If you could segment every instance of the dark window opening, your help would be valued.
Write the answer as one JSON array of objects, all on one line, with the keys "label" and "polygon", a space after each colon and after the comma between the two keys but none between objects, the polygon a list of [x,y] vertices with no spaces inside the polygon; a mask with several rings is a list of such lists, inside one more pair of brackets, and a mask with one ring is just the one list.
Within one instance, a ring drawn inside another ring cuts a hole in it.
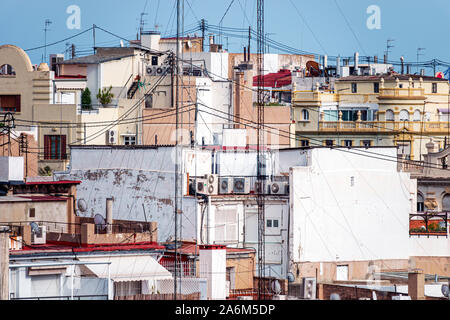
[{"label": "dark window opening", "polygon": [[334,145],[334,141],[332,140],[325,140],[325,145],[328,147],[332,147]]},{"label": "dark window opening", "polygon": [[352,92],[353,93],[357,93],[357,83],[353,83],[351,84]]},{"label": "dark window opening", "polygon": [[44,159],[49,160],[62,160],[67,159],[66,150],[66,136],[64,135],[45,135],[44,138]]},{"label": "dark window opening", "polygon": [[35,208],[29,208],[29,216],[30,218],[34,218],[35,216]]},{"label": "dark window opening", "polygon": [[0,112],[20,112],[21,110],[21,96],[19,95],[0,95]]},{"label": "dark window opening", "polygon": [[374,93],[379,93],[379,83],[377,82],[375,83],[374,84]]}]

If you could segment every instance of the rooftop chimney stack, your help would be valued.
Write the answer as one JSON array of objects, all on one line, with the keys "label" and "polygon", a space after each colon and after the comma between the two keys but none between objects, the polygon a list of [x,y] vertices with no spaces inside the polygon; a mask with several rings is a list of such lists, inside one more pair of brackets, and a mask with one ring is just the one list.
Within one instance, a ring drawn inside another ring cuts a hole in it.
[{"label": "rooftop chimney stack", "polygon": [[340,77],[340,66],[341,68],[340,63],[341,65],[340,60],[341,60],[339,55],[336,59],[336,76],[339,77]]},{"label": "rooftop chimney stack", "polygon": [[385,53],[384,58],[384,64],[387,64],[387,56]]},{"label": "rooftop chimney stack", "polygon": [[111,234],[112,232],[112,225],[113,221],[112,216],[112,211],[113,199],[111,198],[107,198],[106,201],[106,216],[107,230],[107,234]]},{"label": "rooftop chimney stack", "polygon": [[404,56],[400,57],[401,65],[401,74],[404,74],[404,57],[402,57]]},{"label": "rooftop chimney stack", "polygon": [[354,71],[356,75],[359,75],[359,53],[357,52],[355,52],[354,57]]},{"label": "rooftop chimney stack", "polygon": [[378,56],[375,55],[374,58],[374,64],[377,64],[378,62]]}]

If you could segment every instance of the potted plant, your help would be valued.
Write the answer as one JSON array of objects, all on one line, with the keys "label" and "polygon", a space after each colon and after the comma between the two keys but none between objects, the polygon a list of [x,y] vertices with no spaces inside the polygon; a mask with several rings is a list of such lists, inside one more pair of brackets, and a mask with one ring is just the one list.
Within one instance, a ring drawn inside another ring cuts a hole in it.
[{"label": "potted plant", "polygon": [[104,88],[103,89],[99,89],[97,96],[97,98],[101,104],[105,107],[111,104],[113,97],[114,99],[114,95],[115,94],[111,93],[112,87],[111,85],[108,89]]},{"label": "potted plant", "polygon": [[91,92],[90,92],[89,88],[84,89],[81,96],[81,108],[84,110],[92,110]]}]

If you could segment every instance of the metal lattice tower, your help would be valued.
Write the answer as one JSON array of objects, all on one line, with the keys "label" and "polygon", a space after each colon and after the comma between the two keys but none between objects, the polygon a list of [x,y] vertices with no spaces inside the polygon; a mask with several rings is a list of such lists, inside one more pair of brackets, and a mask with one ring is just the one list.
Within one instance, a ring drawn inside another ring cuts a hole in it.
[{"label": "metal lattice tower", "polygon": [[257,59],[258,77],[257,100],[257,113],[258,117],[257,124],[257,179],[259,187],[257,195],[258,217],[258,275],[259,279],[258,292],[258,299],[260,300],[264,299],[265,289],[265,285],[263,281],[265,270],[265,200],[264,189],[265,173],[262,169],[265,167],[264,152],[265,141],[264,140],[264,85],[263,81],[265,44],[264,39],[264,0],[257,0]]}]

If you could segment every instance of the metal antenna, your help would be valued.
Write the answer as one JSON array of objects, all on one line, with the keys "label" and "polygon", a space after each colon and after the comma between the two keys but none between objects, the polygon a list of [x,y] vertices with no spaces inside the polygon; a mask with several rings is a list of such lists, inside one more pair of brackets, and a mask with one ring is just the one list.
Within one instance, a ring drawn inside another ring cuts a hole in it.
[{"label": "metal antenna", "polygon": [[264,299],[265,287],[265,283],[263,282],[265,270],[265,206],[264,189],[265,173],[263,169],[265,165],[264,153],[263,148],[265,144],[264,139],[264,85],[263,81],[264,65],[265,42],[264,21],[264,0],[257,0],[257,42],[258,50],[257,54],[258,76],[257,101],[257,112],[258,116],[257,127],[257,133],[258,137],[257,142],[257,179],[259,187],[257,194],[258,218],[258,275],[259,279],[258,284],[258,299],[260,300]]},{"label": "metal antenna", "polygon": [[386,64],[388,61],[388,56],[391,51],[389,50],[395,46],[390,43],[392,43],[396,40],[392,39],[388,39],[386,43],[386,52],[385,50],[386,58]]},{"label": "metal antenna", "polygon": [[48,19],[45,20],[44,32],[45,36],[44,49],[44,55],[42,61],[44,63],[47,58],[47,50],[46,52],[47,44],[47,31],[51,30],[49,28],[50,24],[52,24],[52,21]]},{"label": "metal antenna", "polygon": [[425,54],[421,53],[420,52],[425,50],[427,48],[423,48],[419,47],[418,49],[417,47],[417,71],[419,74],[419,56],[423,56]]}]

